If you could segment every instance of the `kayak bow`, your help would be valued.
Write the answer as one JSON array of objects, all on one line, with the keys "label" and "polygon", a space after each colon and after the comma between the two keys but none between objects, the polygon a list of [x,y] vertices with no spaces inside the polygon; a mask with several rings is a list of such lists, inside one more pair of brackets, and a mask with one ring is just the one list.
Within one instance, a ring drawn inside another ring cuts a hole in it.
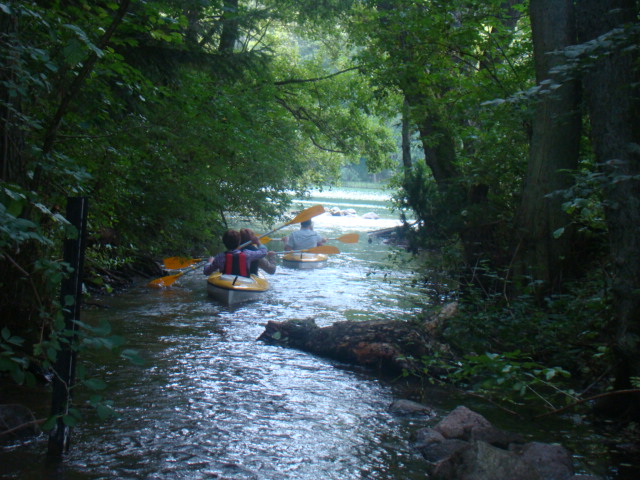
[{"label": "kayak bow", "polygon": [[207,291],[209,295],[225,305],[231,305],[257,299],[261,297],[269,288],[269,283],[265,278],[255,275],[249,277],[245,277],[237,275],[223,274],[219,272],[215,272],[208,277],[207,282]]},{"label": "kayak bow", "polygon": [[323,254],[300,252],[302,253],[290,253],[283,256],[283,265],[290,268],[303,269],[309,269],[320,268],[326,266],[328,257],[327,255]]}]

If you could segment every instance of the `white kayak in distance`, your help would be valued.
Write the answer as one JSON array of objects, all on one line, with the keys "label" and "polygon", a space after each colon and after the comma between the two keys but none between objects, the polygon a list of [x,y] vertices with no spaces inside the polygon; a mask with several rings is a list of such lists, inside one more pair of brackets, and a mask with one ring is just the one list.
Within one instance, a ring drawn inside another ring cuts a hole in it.
[{"label": "white kayak in distance", "polygon": [[258,299],[269,289],[269,283],[267,279],[257,275],[252,275],[249,277],[244,277],[239,275],[223,274],[219,272],[215,272],[207,278],[207,294],[221,303],[225,305],[232,305]]},{"label": "white kayak in distance", "polygon": [[319,253],[299,252],[301,253],[291,253],[283,255],[283,265],[290,268],[299,269],[308,269],[321,268],[327,265],[328,255]]}]

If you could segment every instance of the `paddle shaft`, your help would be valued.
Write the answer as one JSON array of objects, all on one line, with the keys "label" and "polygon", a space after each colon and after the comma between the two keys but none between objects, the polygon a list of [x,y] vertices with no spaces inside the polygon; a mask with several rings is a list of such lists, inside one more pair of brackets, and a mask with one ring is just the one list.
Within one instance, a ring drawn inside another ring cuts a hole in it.
[{"label": "paddle shaft", "polygon": [[278,255],[285,255],[293,253],[306,253],[329,254],[336,254],[340,253],[339,248],[332,246],[320,246],[314,247],[308,249],[298,250],[293,250],[278,252],[275,253]]},{"label": "paddle shaft", "polygon": [[[260,239],[276,232],[292,224],[300,223],[310,219],[325,212],[323,205],[315,205],[304,210],[297,215],[293,219],[281,226],[258,237]],[[238,249],[241,249],[251,244],[253,241],[247,241],[239,246]]]},{"label": "paddle shaft", "polygon": [[312,249],[307,249],[305,250],[292,250],[288,251],[276,252],[276,255],[284,255],[300,253],[316,253],[309,250],[311,250]]},{"label": "paddle shaft", "polygon": [[[289,224],[285,224],[269,232],[259,236],[258,239],[259,240],[262,238],[267,236],[283,228],[285,228]],[[241,249],[253,243],[250,239],[249,241],[246,242],[241,244],[237,249]]]},{"label": "paddle shaft", "polygon": [[[343,243],[357,243],[359,239],[359,235],[355,233],[347,234],[341,236],[337,238],[332,238],[326,241],[339,241]],[[270,241],[282,241],[284,238],[272,238],[266,237],[265,241],[260,243],[267,243]],[[263,238],[263,236],[259,238]]]}]

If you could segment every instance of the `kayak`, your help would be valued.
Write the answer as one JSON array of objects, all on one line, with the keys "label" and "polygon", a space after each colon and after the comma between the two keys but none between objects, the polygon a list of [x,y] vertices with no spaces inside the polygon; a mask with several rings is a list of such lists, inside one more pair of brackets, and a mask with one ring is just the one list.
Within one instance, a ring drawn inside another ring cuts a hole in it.
[{"label": "kayak", "polygon": [[269,283],[265,278],[255,275],[249,277],[245,277],[237,275],[223,274],[219,272],[215,272],[208,277],[207,282],[207,293],[221,303],[227,305],[231,305],[253,300],[260,298],[269,288]]},{"label": "kayak", "polygon": [[291,253],[283,256],[283,265],[291,268],[302,269],[307,269],[320,268],[326,266],[328,257],[327,255],[323,254],[300,252],[302,253]]}]

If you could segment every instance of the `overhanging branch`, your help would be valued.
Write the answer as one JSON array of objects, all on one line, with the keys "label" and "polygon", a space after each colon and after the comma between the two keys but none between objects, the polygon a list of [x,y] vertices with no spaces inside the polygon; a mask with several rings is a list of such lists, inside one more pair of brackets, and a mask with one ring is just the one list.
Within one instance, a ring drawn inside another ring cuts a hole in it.
[{"label": "overhanging branch", "polygon": [[313,145],[317,148],[323,151],[330,152],[330,153],[347,154],[347,152],[342,151],[333,149],[326,147],[324,147],[318,143],[317,142],[314,137],[310,135],[309,137]]},{"label": "overhanging branch", "polygon": [[350,68],[342,70],[326,76],[307,79],[292,79],[275,82],[273,84],[277,86],[291,84],[295,84],[310,83],[317,82],[329,79],[340,75],[347,72],[359,69],[361,67],[350,67]]},{"label": "overhanging branch", "polygon": [[[334,137],[335,143],[340,143],[335,134],[328,132],[321,121],[307,111],[304,107],[294,108],[289,105],[286,101],[280,98],[276,97],[276,101],[292,115],[297,120],[301,122],[305,121],[311,123],[321,132],[329,137]],[[314,146],[323,151],[334,153],[346,154],[347,152],[326,147],[319,144],[311,134],[309,137]]]}]

